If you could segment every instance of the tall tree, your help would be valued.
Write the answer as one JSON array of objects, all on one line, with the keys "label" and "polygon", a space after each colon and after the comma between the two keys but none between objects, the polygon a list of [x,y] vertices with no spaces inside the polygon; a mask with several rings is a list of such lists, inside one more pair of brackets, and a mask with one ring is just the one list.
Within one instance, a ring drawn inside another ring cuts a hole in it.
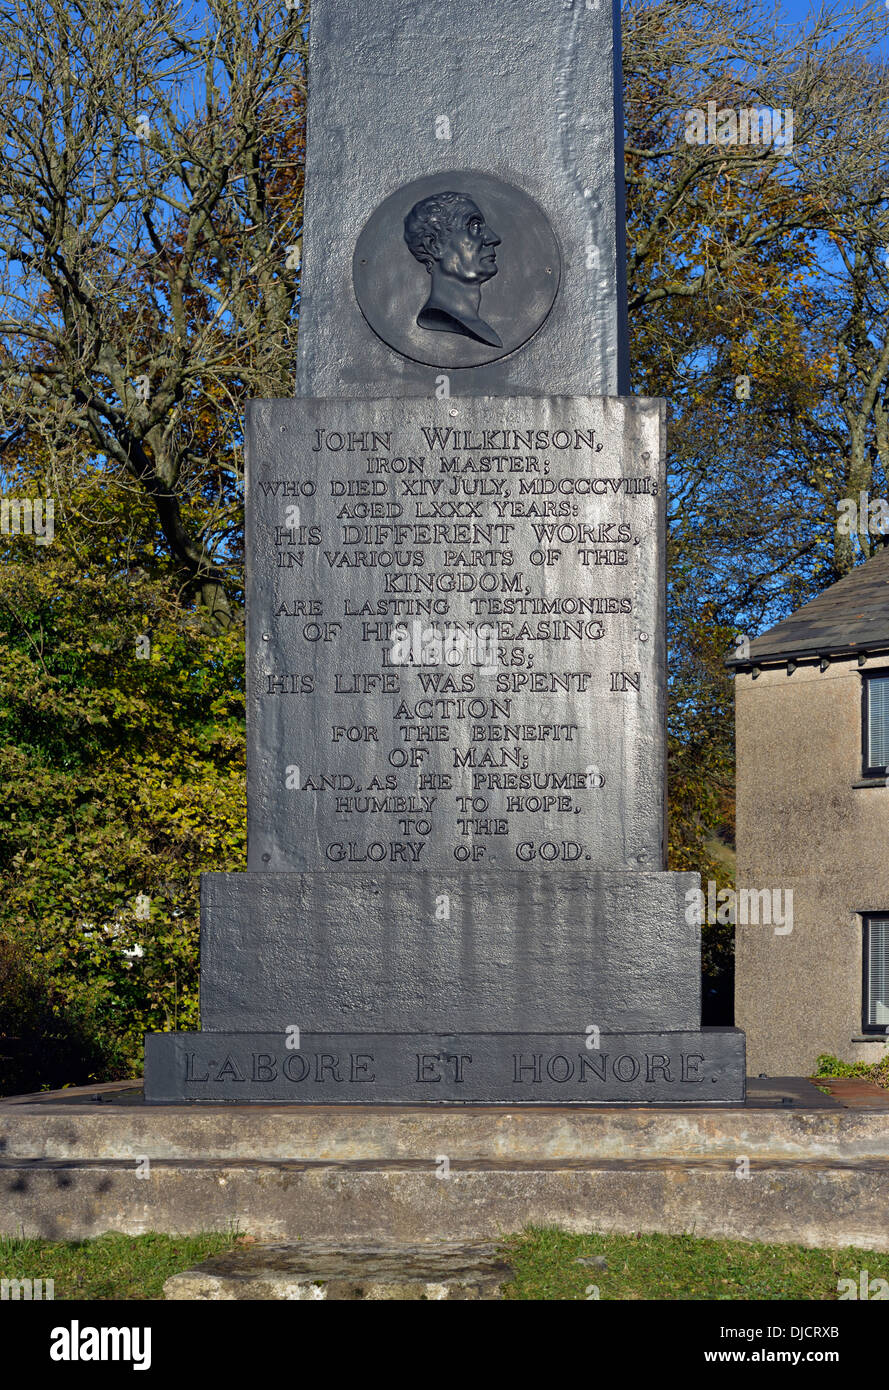
[{"label": "tall tree", "polygon": [[[882,255],[889,139],[889,86],[873,47],[889,35],[889,16],[864,5],[824,8],[796,32],[756,1],[629,0],[624,9],[628,272],[635,387],[668,399],[670,642],[670,864],[729,882],[733,836],[733,701],[722,659],[736,630],[755,631],[813,595],[848,564],[836,533],[836,502],[860,479],[877,478],[886,326]],[[781,112],[781,141],[741,142],[740,112]],[[723,973],[729,968],[728,932],[708,944],[711,968]]]},{"label": "tall tree", "polygon": [[[0,403],[7,436],[26,428],[42,439],[59,487],[91,450],[103,466],[102,484],[132,487],[151,499],[176,581],[222,626],[231,621],[236,605],[230,562],[240,538],[240,420],[245,396],[290,394],[292,377],[302,208],[300,151],[305,82],[307,5],[301,0],[211,0],[188,16],[178,6],[150,7],[141,0],[2,0],[0,10],[0,250]],[[198,416],[210,407],[215,429],[203,429]]]},{"label": "tall tree", "polygon": [[[0,1000],[0,1035],[11,1030],[40,1054],[58,1084],[84,1081],[108,1066],[139,1069],[144,1031],[197,1025],[199,872],[244,867],[245,844],[244,629],[208,632],[193,608],[177,602],[154,556],[163,539],[148,499],[116,489],[96,489],[86,468],[82,483],[67,499],[50,545],[27,534],[0,534],[0,948],[0,977],[13,960],[30,976]],[[34,1007],[34,981],[51,982],[50,1006],[63,1038],[80,1038],[67,1074],[59,1074],[65,1055],[46,1057],[47,1009]],[[40,486],[39,459],[23,465],[12,481],[18,497],[33,496]]]}]

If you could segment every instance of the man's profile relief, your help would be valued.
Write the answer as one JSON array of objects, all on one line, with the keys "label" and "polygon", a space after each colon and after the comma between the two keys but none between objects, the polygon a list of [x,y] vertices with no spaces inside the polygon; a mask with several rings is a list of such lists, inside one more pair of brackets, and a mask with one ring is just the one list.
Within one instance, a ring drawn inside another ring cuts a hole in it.
[{"label": "man's profile relief", "polygon": [[495,249],[501,240],[488,225],[482,212],[469,197],[455,192],[442,192],[423,199],[411,209],[404,221],[404,239],[413,256],[425,267],[431,278],[429,297],[417,317],[418,326],[431,331],[458,334],[498,348],[504,344],[497,332],[480,317],[481,292],[483,284],[497,274]]}]

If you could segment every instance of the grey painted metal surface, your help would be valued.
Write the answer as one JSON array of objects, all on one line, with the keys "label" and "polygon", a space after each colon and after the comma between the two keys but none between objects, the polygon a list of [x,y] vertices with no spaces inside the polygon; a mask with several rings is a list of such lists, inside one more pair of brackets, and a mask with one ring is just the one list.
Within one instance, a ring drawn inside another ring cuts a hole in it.
[{"label": "grey painted metal surface", "polygon": [[[448,373],[450,394],[616,395],[628,390],[625,282],[619,7],[604,0],[595,7],[542,0],[448,0],[447,4],[406,4],[393,0],[347,6],[340,0],[313,0],[310,50],[306,202],[297,392],[301,396],[434,396],[442,368],[410,361],[379,340],[361,313],[351,278],[358,233],[385,199],[416,179],[473,169],[512,184],[541,205],[561,250],[563,283],[544,327],[524,347],[496,362]],[[507,262],[511,249],[505,238],[497,258]]]},{"label": "grey painted metal surface", "polygon": [[210,874],[202,878],[201,1013],[203,1027],[216,1031],[266,1031],[296,1025],[310,1031],[582,1032],[591,1024],[603,1030],[697,1029],[700,1019],[700,928],[686,920],[685,894],[698,883],[695,874],[548,874],[477,870],[439,874],[382,871],[377,874]]},{"label": "grey painted metal surface", "polygon": [[460,864],[511,869],[660,869],[664,863],[665,539],[661,406],[641,399],[475,398],[462,400],[310,401],[253,402],[248,413],[248,866],[253,869],[411,867],[445,871]]},{"label": "grey painted metal surface", "polygon": [[147,1039],[146,1101],[160,1104],[184,1099],[199,1104],[234,1102],[329,1104],[446,1103],[597,1104],[607,1102],[671,1104],[681,1100],[703,1105],[744,1099],[744,1035],[733,1029],[707,1029],[694,1031],[602,1034],[591,1048],[586,1033],[454,1034],[300,1033],[298,1048],[289,1047],[286,1033],[154,1034]]}]

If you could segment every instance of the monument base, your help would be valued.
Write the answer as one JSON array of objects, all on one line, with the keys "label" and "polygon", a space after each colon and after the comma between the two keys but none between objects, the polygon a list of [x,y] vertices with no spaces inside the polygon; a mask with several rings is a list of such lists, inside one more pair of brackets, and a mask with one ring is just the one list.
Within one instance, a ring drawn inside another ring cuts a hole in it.
[{"label": "monument base", "polygon": [[697,1031],[701,1018],[700,928],[687,908],[700,883],[697,874],[669,872],[491,871],[401,874],[377,868],[376,872],[210,873],[201,876],[201,1027],[211,1033],[276,1034],[276,1052],[287,1027],[295,1025],[314,1036],[329,1034],[565,1034],[585,1042],[584,1031],[590,1024],[609,1034]]},{"label": "monument base", "polygon": [[745,1095],[745,1041],[740,1029],[707,1028],[677,1032],[559,1034],[549,1033],[387,1033],[237,1033],[153,1034],[146,1037],[145,1100],[151,1104],[287,1103],[302,1104],[573,1104],[723,1104],[743,1102]]},{"label": "monument base", "polygon": [[[743,1106],[561,1106],[457,1107],[143,1105],[138,1081],[0,1100],[0,1234],[77,1241],[112,1231],[129,1234],[243,1230],[261,1241],[397,1246],[498,1239],[528,1226],[557,1226],[573,1232],[693,1232],[698,1236],[889,1251],[889,1126],[886,1111],[838,1102],[804,1079],[750,1079]],[[739,1172],[739,1157],[748,1159],[749,1172]]]}]

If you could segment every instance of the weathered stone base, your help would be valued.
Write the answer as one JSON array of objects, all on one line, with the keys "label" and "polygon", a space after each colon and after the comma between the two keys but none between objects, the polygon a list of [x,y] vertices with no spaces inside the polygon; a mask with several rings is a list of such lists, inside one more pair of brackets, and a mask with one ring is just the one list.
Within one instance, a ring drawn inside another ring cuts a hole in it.
[{"label": "weathered stone base", "polygon": [[[0,1185],[4,1190],[0,1226],[5,1234],[69,1240],[97,1236],[110,1230],[131,1234],[241,1229],[265,1240],[305,1240],[362,1244],[372,1239],[397,1245],[442,1240],[492,1239],[529,1226],[553,1225],[575,1232],[666,1232],[837,1248],[852,1245],[889,1252],[889,1163],[751,1163],[750,1178],[738,1178],[738,1160],[656,1161],[649,1160],[518,1163],[505,1158],[452,1163],[447,1177],[439,1176],[442,1166],[432,1154],[415,1162],[349,1163],[159,1161],[140,1180],[135,1163],[0,1163]],[[448,1137],[438,1140],[444,1157]]]},{"label": "weathered stone base", "polygon": [[284,1033],[239,1033],[151,1034],[146,1039],[145,1099],[150,1103],[427,1104],[704,1104],[742,1102],[745,1094],[744,1036],[738,1029],[712,1029],[676,1032],[577,1034],[431,1033],[312,1033],[290,1038]]},{"label": "weathered stone base", "polygon": [[451,1245],[424,1247],[335,1249],[301,1244],[262,1245],[213,1258],[193,1269],[170,1277],[164,1284],[164,1297],[169,1300],[404,1301],[473,1301],[498,1299],[502,1286],[514,1277],[514,1271],[500,1258],[495,1245]]},{"label": "weathered stone base", "polygon": [[0,1233],[77,1240],[110,1231],[190,1233],[238,1228],[260,1240],[399,1245],[491,1240],[529,1225],[554,1224],[576,1232],[694,1232],[702,1236],[889,1250],[889,1117],[885,1112],[848,1110],[804,1082],[752,1082],[753,1098],[740,1108],[564,1108],[198,1107],[146,1106],[107,1087],[108,1104],[89,1103],[90,1097],[0,1102]]}]

